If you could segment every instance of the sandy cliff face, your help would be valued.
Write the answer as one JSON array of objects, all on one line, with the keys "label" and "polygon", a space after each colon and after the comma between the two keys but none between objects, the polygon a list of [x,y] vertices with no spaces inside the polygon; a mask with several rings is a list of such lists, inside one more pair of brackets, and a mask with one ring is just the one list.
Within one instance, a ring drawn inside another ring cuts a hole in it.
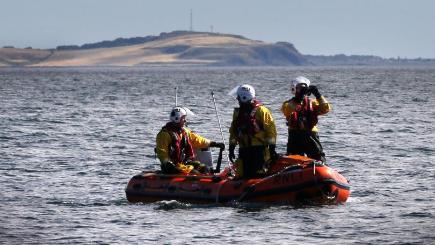
[{"label": "sandy cliff face", "polygon": [[0,66],[25,66],[34,64],[46,59],[51,56],[53,52],[48,50],[32,49],[26,49],[6,48],[0,48]]},{"label": "sandy cliff face", "polygon": [[210,33],[183,33],[179,34],[166,35],[151,41],[140,44],[118,47],[87,49],[46,51],[48,50],[0,49],[0,65],[9,66],[13,65],[30,66],[124,66],[169,65],[210,65],[229,66],[236,65],[240,66],[249,65],[300,65],[305,63],[303,56],[290,44],[271,44],[247,39],[239,36]]}]

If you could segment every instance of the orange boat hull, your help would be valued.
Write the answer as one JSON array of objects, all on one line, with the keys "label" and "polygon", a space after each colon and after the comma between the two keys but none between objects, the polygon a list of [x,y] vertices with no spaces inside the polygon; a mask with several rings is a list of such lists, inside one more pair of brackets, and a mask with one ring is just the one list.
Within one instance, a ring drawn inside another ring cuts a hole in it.
[{"label": "orange boat hull", "polygon": [[195,203],[223,203],[235,201],[245,202],[278,203],[296,204],[300,203],[321,204],[335,204],[347,202],[350,192],[349,182],[341,174],[325,165],[317,164],[311,159],[304,157],[290,155],[279,159],[271,168],[269,174],[263,178],[234,180],[230,177],[214,176],[179,175],[166,175],[153,172],[144,172],[133,177],[129,182],[126,189],[127,198],[129,202],[151,202],[165,200],[176,200]]}]

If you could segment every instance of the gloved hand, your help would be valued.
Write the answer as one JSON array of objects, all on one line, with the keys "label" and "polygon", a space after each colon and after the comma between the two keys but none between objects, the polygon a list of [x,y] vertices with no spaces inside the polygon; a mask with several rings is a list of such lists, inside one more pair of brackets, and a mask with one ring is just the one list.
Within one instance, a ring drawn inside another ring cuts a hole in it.
[{"label": "gloved hand", "polygon": [[278,153],[277,155],[275,148],[276,150],[276,145],[272,144],[270,145],[269,146],[269,153],[272,160],[276,160],[278,157]]},{"label": "gloved hand", "polygon": [[320,92],[319,92],[317,87],[313,85],[309,86],[309,92],[310,92],[317,98],[315,99],[320,99],[321,96]]},{"label": "gloved hand", "polygon": [[224,143],[220,143],[212,141],[211,141],[209,146],[212,147],[217,147],[221,149],[222,150],[226,149],[225,148],[225,144]]},{"label": "gloved hand", "polygon": [[207,170],[206,166],[199,161],[191,159],[187,160],[189,161],[186,161],[185,165],[189,165],[193,166],[195,170],[196,170],[200,173],[206,173],[207,171]]},{"label": "gloved hand", "polygon": [[191,165],[196,166],[201,164],[201,162],[197,160],[193,159],[189,159],[185,161],[186,166],[187,165]]},{"label": "gloved hand", "polygon": [[235,162],[234,161],[236,157],[235,158],[235,153],[234,153],[236,145],[234,144],[230,144],[229,147],[229,159],[231,162]]}]

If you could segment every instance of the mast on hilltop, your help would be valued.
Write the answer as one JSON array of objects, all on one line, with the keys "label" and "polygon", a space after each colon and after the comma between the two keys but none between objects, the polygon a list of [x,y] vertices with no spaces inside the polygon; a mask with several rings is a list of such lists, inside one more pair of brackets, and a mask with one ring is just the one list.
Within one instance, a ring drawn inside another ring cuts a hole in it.
[{"label": "mast on hilltop", "polygon": [[190,10],[190,30],[192,33],[193,29],[193,12],[191,8]]}]

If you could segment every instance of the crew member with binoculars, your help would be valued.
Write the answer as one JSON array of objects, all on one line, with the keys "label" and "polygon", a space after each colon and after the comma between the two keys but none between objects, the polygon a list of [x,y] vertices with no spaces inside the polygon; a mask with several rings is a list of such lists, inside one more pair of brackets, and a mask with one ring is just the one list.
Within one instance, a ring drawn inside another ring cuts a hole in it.
[{"label": "crew member with binoculars", "polygon": [[[323,115],[329,112],[332,108],[330,104],[320,93],[317,87],[312,85],[310,87],[310,80],[300,75],[291,81],[291,91],[294,97],[286,101],[282,105],[281,110],[287,121],[289,136],[288,134],[287,154],[305,155],[313,159],[325,162],[325,156],[318,134],[317,124],[319,115]],[[311,99],[308,97],[312,94],[317,99]]]}]

